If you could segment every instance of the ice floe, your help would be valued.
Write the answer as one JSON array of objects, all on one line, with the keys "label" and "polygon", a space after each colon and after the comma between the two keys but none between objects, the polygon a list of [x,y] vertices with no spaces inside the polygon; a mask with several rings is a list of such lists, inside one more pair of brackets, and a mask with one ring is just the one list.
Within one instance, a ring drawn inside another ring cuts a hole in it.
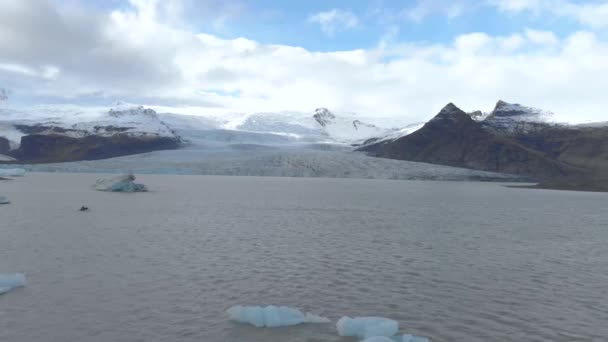
[{"label": "ice floe", "polygon": [[382,317],[357,317],[353,318],[345,316],[338,321],[336,325],[338,332],[340,336],[348,336],[364,338],[377,337],[381,336],[388,337],[394,336],[399,329],[399,325],[397,321]]},{"label": "ice floe", "polygon": [[21,177],[25,175],[26,174],[26,170],[25,169],[17,168],[4,169],[0,168],[0,177]]},{"label": "ice floe", "polygon": [[407,334],[406,335],[389,337],[383,336],[376,336],[367,338],[361,342],[428,342],[430,341],[426,338]]},{"label": "ice floe", "polygon": [[256,306],[242,306],[238,305],[230,308],[227,312],[231,320],[243,323],[248,323],[257,327],[275,327],[290,326],[305,323],[330,323],[329,319],[316,315],[308,313],[305,314],[301,311],[297,309],[283,306],[276,306],[272,305],[264,307]]},{"label": "ice floe", "polygon": [[0,274],[0,294],[3,294],[17,287],[25,286],[25,276],[22,274]]}]

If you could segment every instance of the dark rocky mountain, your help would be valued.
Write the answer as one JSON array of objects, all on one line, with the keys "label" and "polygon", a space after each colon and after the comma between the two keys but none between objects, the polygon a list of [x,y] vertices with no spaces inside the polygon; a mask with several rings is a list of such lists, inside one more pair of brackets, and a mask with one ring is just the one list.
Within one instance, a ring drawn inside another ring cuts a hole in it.
[{"label": "dark rocky mountain", "polygon": [[[608,190],[608,184],[603,176],[608,169],[608,127],[592,127],[580,128],[544,123],[539,120],[521,120],[522,115],[528,118],[544,113],[532,113],[525,107],[518,105],[510,105],[501,101],[493,113],[484,121],[477,121],[451,103],[419,130],[396,140],[374,143],[358,148],[378,157],[424,162],[530,176],[540,181],[542,185],[549,187],[591,190]],[[534,126],[519,125],[521,121]],[[495,118],[510,118],[505,120]]]},{"label": "dark rocky mountain", "polygon": [[21,163],[25,162],[32,163],[62,162],[84,160],[94,160],[148,152],[159,150],[176,149],[180,147],[181,142],[177,139],[167,137],[151,136],[133,136],[126,134],[117,134],[110,136],[89,135],[79,138],[58,134],[32,134],[22,137],[20,147],[7,153]]},{"label": "dark rocky mountain", "polygon": [[9,140],[3,137],[0,137],[0,154],[5,154],[9,152],[10,150],[10,144]]},{"label": "dark rocky mountain", "polygon": [[313,117],[317,122],[317,123],[323,127],[325,127],[336,119],[336,116],[332,113],[326,108],[317,108],[314,113]]},{"label": "dark rocky mountain", "polygon": [[[182,144],[182,140],[171,127],[159,119],[155,111],[139,106],[113,109],[89,119],[74,123],[61,121],[54,118],[42,118],[40,122],[20,121],[4,122],[4,128],[14,132],[7,138],[0,137],[0,153],[17,159],[17,161],[4,161],[4,163],[43,163],[101,159],[154,151],[179,148]],[[10,136],[14,139],[11,144],[19,147],[11,150]],[[21,136],[20,141],[15,141],[15,136]]]}]

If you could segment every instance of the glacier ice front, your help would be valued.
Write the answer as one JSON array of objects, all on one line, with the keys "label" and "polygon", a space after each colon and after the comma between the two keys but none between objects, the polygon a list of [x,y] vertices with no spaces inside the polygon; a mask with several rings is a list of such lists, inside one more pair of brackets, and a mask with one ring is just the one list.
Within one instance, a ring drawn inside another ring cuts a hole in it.
[{"label": "glacier ice front", "polygon": [[340,319],[337,323],[337,329],[340,336],[348,336],[364,338],[378,337],[382,336],[386,337],[390,337],[395,335],[399,329],[398,322],[384,317],[357,317],[353,318],[345,316]]},{"label": "glacier ice front", "polygon": [[0,294],[3,294],[17,287],[25,286],[25,276],[22,274],[0,274]]},{"label": "glacier ice front", "polygon": [[296,325],[304,323],[330,323],[329,319],[316,315],[308,313],[305,314],[298,309],[282,306],[276,306],[272,305],[264,307],[256,306],[239,306],[234,306],[227,310],[230,319],[238,322],[251,324],[257,327],[279,327]]},{"label": "glacier ice front", "polygon": [[134,182],[135,177],[132,173],[128,175],[123,175],[115,177],[108,179],[102,179],[98,180],[94,186],[95,190],[103,191],[118,192],[144,192],[148,191],[147,187],[142,184],[138,184]]}]

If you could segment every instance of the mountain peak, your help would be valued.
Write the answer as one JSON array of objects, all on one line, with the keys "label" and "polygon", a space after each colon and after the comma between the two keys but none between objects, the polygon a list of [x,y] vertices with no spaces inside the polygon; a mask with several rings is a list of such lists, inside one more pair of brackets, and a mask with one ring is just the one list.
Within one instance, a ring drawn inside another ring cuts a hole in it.
[{"label": "mountain peak", "polygon": [[112,117],[136,116],[141,115],[149,117],[156,117],[157,113],[152,109],[148,108],[144,108],[143,106],[133,106],[129,107],[120,105],[116,108],[111,108],[108,113]]},{"label": "mountain peak", "polygon": [[514,103],[510,103],[500,100],[499,100],[490,116],[497,117],[508,117],[535,118],[534,122],[535,121],[545,121],[540,119],[546,119],[554,114],[552,112],[546,111],[531,107],[524,106],[520,104]]},{"label": "mountain peak", "polygon": [[441,109],[440,113],[450,113],[454,112],[461,111],[454,103],[451,102],[449,103]]},{"label": "mountain peak", "polygon": [[315,109],[313,117],[322,127],[326,127],[328,124],[332,123],[334,119],[336,119],[335,115],[330,111],[326,108],[322,107]]},{"label": "mountain peak", "polygon": [[431,121],[440,120],[455,120],[463,116],[463,115],[468,117],[468,115],[463,111],[451,102],[444,106],[441,110]]}]

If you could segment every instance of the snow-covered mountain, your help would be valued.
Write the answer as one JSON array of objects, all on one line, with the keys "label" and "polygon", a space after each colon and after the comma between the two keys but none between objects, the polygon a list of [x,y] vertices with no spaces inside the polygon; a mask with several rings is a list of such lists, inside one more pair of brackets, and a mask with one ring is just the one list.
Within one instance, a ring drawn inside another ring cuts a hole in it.
[{"label": "snow-covered mountain", "polygon": [[[118,137],[134,139],[168,139],[187,144],[195,144],[215,149],[232,146],[294,146],[300,144],[333,144],[347,147],[360,144],[371,138],[393,136],[406,133],[409,128],[404,131],[399,119],[371,119],[348,113],[335,114],[323,107],[311,112],[241,113],[207,113],[203,110],[187,115],[158,110],[128,103],[118,103],[111,107],[87,107],[71,105],[41,105],[26,107],[0,107],[0,137],[8,139],[11,150],[19,150],[24,137],[30,141],[29,148],[33,149],[33,137],[48,136],[82,139],[92,137],[114,139]],[[15,156],[20,153],[11,153]]]},{"label": "snow-covered mountain", "polygon": [[508,134],[521,133],[525,133],[532,130],[536,130],[551,125],[559,125],[554,118],[556,116],[552,112],[531,107],[524,106],[520,104],[514,104],[499,100],[491,113],[487,114],[478,114],[481,112],[476,112],[470,113],[471,117],[477,121],[481,122],[485,126],[493,129],[499,132]]},{"label": "snow-covered mountain", "polygon": [[119,104],[111,108],[68,106],[37,106],[21,108],[0,107],[0,138],[8,140],[10,147],[9,151],[1,151],[20,160],[33,162],[78,160],[85,159],[96,159],[163,149],[178,148],[182,140],[176,132],[160,119],[159,115],[152,109],[124,104]]},{"label": "snow-covered mountain", "polygon": [[380,127],[367,121],[366,119],[349,116],[336,115],[326,108],[317,108],[312,116],[322,131],[324,135],[337,141],[358,144],[372,138],[382,137],[397,131],[400,127]]},{"label": "snow-covered mountain", "polygon": [[171,127],[164,122],[154,110],[140,106],[135,106],[123,104],[119,104],[111,108],[70,106],[36,106],[24,108],[0,108],[0,135],[8,139],[13,149],[18,148],[22,137],[29,134],[54,134],[77,138],[93,135],[104,137],[111,137],[118,133],[134,137],[153,136],[169,138],[179,138]]}]

